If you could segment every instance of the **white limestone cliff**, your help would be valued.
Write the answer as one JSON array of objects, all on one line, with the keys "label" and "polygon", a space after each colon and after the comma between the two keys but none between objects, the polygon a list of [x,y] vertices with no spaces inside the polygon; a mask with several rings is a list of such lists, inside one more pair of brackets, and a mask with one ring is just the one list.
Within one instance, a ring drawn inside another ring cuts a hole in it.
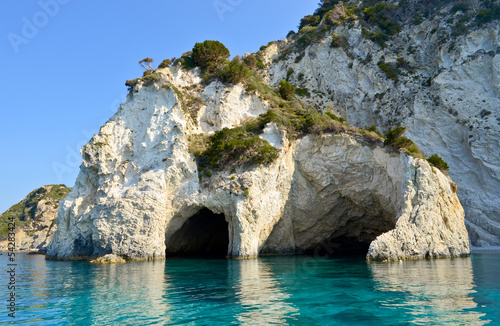
[{"label": "white limestone cliff", "polygon": [[[500,55],[500,26],[497,21],[455,37],[449,36],[450,28],[441,16],[427,18],[419,25],[403,25],[400,33],[391,37],[385,48],[362,36],[362,26],[358,20],[335,27],[319,41],[307,47],[301,59],[299,51],[283,56],[295,44],[289,39],[273,44],[266,50],[271,63],[268,76],[270,85],[276,85],[283,79],[288,78],[291,83],[309,91],[309,95],[300,99],[323,110],[329,109],[346,119],[352,124],[361,127],[375,124],[383,131],[402,125],[408,128],[407,135],[429,155],[437,152],[450,166],[449,174],[459,187],[457,193],[465,209],[466,223],[473,245],[483,247],[500,245]],[[409,66],[400,70],[399,81],[395,82],[386,76],[376,64],[380,61],[396,66],[398,59]],[[346,36],[350,45],[346,48],[330,46],[332,32]]]},{"label": "white limestone cliff", "polygon": [[[216,81],[204,88],[200,86],[199,71],[186,72],[177,66],[158,70],[161,80],[146,88],[141,81],[129,95],[128,99],[82,150],[83,163],[74,188],[62,203],[57,218],[58,228],[48,248],[47,259],[90,259],[111,254],[129,259],[156,259],[168,256],[222,248],[223,254],[236,258],[251,258],[263,254],[304,253],[325,250],[330,254],[360,248],[366,252],[372,240],[369,259],[413,258],[412,241],[419,236],[416,250],[426,257],[459,256],[469,254],[469,242],[463,221],[464,215],[450,179],[426,162],[389,149],[360,135],[345,133],[306,136],[296,141],[287,141],[286,133],[273,124],[267,125],[261,136],[279,150],[279,157],[270,164],[250,167],[242,166],[215,172],[209,176],[201,174],[189,149],[190,138],[201,132],[208,134],[226,127],[234,127],[266,111],[270,105],[255,94],[246,94],[241,86],[225,86]],[[392,232],[406,231],[406,237],[389,238]],[[199,103],[194,111],[188,101]]]}]

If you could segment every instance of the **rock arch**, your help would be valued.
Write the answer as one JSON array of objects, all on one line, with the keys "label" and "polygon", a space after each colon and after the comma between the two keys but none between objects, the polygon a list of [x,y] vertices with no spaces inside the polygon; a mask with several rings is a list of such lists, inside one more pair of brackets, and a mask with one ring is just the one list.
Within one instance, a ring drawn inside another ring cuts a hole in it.
[{"label": "rock arch", "polygon": [[167,237],[165,242],[166,248],[166,257],[183,257],[220,258],[226,257],[228,253],[229,241],[229,236],[228,223],[225,218],[224,214],[216,214],[207,208],[203,208],[187,219],[186,219],[182,226],[169,237]]}]

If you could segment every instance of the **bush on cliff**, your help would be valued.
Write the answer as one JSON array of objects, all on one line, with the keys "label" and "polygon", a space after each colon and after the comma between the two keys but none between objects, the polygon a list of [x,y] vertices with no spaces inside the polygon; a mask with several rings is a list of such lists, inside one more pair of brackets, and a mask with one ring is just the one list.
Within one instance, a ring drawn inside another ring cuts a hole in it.
[{"label": "bush on cliff", "polygon": [[216,132],[210,139],[206,150],[198,157],[198,161],[202,169],[208,167],[215,170],[219,170],[233,164],[265,164],[274,161],[278,156],[278,150],[256,134],[247,129],[246,125],[231,129],[225,128]]},{"label": "bush on cliff", "polygon": [[282,99],[283,98],[285,100],[290,100],[294,97],[295,93],[295,87],[291,84],[285,80],[282,80],[279,85],[279,93]]},{"label": "bush on cliff", "polygon": [[230,55],[229,51],[221,42],[217,41],[206,40],[202,43],[196,43],[193,49],[192,54],[193,61],[197,66],[201,67],[203,71],[211,72],[215,72],[215,68],[220,64],[224,62]]},{"label": "bush on cliff", "polygon": [[245,63],[241,61],[237,56],[231,61],[226,62],[216,73],[217,76],[222,82],[226,83],[237,84],[242,81],[247,77],[249,73],[249,69],[246,67]]},{"label": "bush on cliff", "polygon": [[384,145],[388,146],[392,146],[401,150],[407,154],[417,158],[425,158],[424,154],[412,140],[404,136],[407,127],[399,126],[394,129],[387,131],[386,137],[384,141]]},{"label": "bush on cliff", "polygon": [[436,154],[434,154],[428,158],[427,161],[434,166],[442,171],[446,171],[449,170],[449,166],[448,165],[441,157]]}]

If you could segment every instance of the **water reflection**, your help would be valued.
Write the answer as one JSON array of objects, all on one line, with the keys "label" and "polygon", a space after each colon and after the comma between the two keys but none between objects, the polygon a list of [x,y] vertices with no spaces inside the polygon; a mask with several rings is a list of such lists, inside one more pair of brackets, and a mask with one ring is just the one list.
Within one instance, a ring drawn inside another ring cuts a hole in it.
[{"label": "water reflection", "polygon": [[473,300],[472,295],[476,292],[474,288],[471,258],[459,258],[454,259],[423,260],[386,263],[373,263],[369,264],[375,283],[375,289],[384,292],[390,292],[403,293],[403,295],[389,300],[381,301],[384,306],[397,309],[404,309],[406,317],[410,317],[412,323],[421,324],[444,325],[484,325],[490,321],[480,319],[485,315],[473,310],[477,308],[477,304]]},{"label": "water reflection", "polygon": [[285,301],[291,297],[280,289],[280,284],[275,280],[270,265],[260,260],[255,259],[251,260],[240,260],[231,265],[233,273],[237,273],[239,281],[238,288],[236,295],[245,311],[239,314],[238,319],[243,325],[256,325],[285,324],[285,319],[298,310]]},{"label": "water reflection", "polygon": [[[367,263],[362,259],[318,259],[311,257],[271,257],[255,260],[225,260],[179,259],[163,261],[133,262],[116,265],[96,265],[85,262],[61,262],[45,261],[43,256],[23,256],[19,260],[17,315],[16,323],[20,325],[141,325],[168,324],[197,325],[259,325],[263,324],[320,325],[482,325],[499,320],[500,287],[498,280],[500,257],[490,255],[474,256],[470,259],[450,259],[396,263]],[[0,277],[0,284],[8,284],[4,272]],[[10,321],[0,314],[0,326]],[[0,264],[6,264],[5,257],[0,256]]]},{"label": "water reflection", "polygon": [[[110,324],[124,319],[123,311],[127,311],[127,315],[134,316],[134,321],[147,320],[151,322],[167,322],[166,313],[169,309],[169,304],[162,299],[166,288],[164,281],[165,261],[151,261],[149,262],[130,262],[126,264],[110,265],[92,265],[93,272],[86,285],[94,290],[89,293],[90,301],[95,304],[89,304],[87,317],[91,324],[98,325]],[[76,308],[75,316],[80,313],[81,306]]]}]

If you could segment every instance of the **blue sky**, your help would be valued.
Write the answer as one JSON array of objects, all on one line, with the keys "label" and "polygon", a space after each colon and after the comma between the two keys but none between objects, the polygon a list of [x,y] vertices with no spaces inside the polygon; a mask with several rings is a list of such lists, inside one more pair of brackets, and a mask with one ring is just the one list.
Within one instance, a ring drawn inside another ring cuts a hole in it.
[{"label": "blue sky", "polygon": [[137,62],[144,57],[153,57],[156,65],[166,58],[178,57],[193,47],[194,43],[206,40],[218,40],[225,44],[233,56],[257,51],[262,45],[285,37],[288,31],[297,29],[300,19],[317,8],[318,0],[206,0],[190,1],[150,0],[146,1],[46,0],[24,1],[0,1],[0,42],[0,107],[1,111],[0,144],[0,212],[4,211],[27,195],[32,190],[43,185],[63,183],[72,187],[78,173],[81,159],[79,150],[124,101],[127,91],[125,80],[142,76],[142,70]]}]

